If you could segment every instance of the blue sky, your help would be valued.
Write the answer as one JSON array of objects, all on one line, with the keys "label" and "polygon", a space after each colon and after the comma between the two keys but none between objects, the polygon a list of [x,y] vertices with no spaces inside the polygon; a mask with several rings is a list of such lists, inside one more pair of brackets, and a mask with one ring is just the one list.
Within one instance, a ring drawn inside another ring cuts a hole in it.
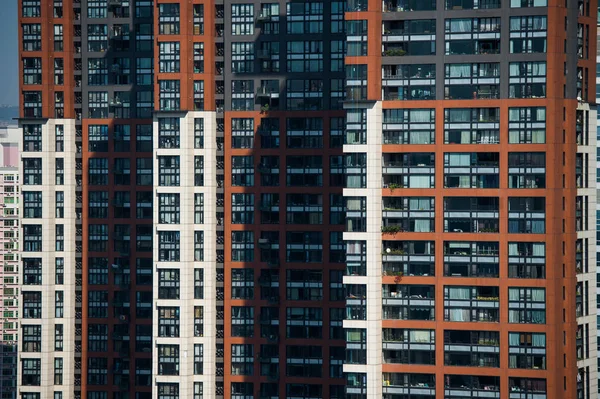
[{"label": "blue sky", "polygon": [[18,72],[18,25],[17,0],[0,0],[1,5],[0,8],[0,105],[4,104],[9,105],[18,105],[18,85],[19,81]]}]

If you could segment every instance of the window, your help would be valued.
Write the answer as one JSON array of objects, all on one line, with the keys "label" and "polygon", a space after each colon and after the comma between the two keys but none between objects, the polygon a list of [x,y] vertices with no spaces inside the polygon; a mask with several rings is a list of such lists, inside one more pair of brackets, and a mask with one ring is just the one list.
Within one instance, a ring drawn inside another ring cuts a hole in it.
[{"label": "window", "polygon": [[55,258],[55,284],[60,285],[64,284],[64,258],[60,257],[62,258]]},{"label": "window", "polygon": [[231,201],[231,213],[232,211],[231,222],[233,224],[254,224],[254,194],[232,194]]},{"label": "window", "polygon": [[158,375],[179,375],[179,345],[158,345]]},{"label": "window", "polygon": [[88,128],[89,152],[108,152],[108,125],[89,125]]},{"label": "window", "polygon": [[24,172],[23,183],[25,185],[42,185],[42,162],[41,158],[23,158],[23,174]]},{"label": "window", "polygon": [[203,224],[204,222],[204,198],[203,193],[195,193],[194,196],[194,223],[197,224]]},{"label": "window", "polygon": [[203,261],[204,259],[204,236],[203,231],[195,231],[194,234],[194,261],[199,262]]},{"label": "window", "polygon": [[232,63],[231,67],[232,73],[250,73],[254,72],[254,43],[248,42],[232,42],[232,48],[231,55]]},{"label": "window", "polygon": [[88,60],[88,85],[95,86],[104,86],[108,84],[108,71],[107,60],[102,58],[94,58]]},{"label": "window", "polygon": [[24,386],[41,386],[41,359],[22,359],[21,361],[22,369],[21,373],[22,379],[21,384]]},{"label": "window", "polygon": [[23,58],[23,85],[33,85],[42,84],[42,58]]},{"label": "window", "polygon": [[42,258],[22,258],[23,266],[23,285],[42,285]]},{"label": "window", "polygon": [[88,216],[91,218],[98,218],[102,219],[108,217],[108,202],[109,200],[107,191],[89,191],[88,196]]},{"label": "window", "polygon": [[287,28],[287,34],[318,34],[323,33],[323,2],[300,2],[298,3],[290,3],[286,4]]},{"label": "window", "polygon": [[108,326],[105,324],[88,324],[88,350],[91,352],[106,352],[108,349]]},{"label": "window", "polygon": [[130,152],[130,139],[131,141],[130,132],[130,125],[114,125],[113,142],[113,147],[115,152]]},{"label": "window", "polygon": [[63,85],[64,83],[64,59],[62,58],[55,58],[54,61],[54,81],[55,85]]},{"label": "window", "polygon": [[57,351],[61,352],[63,349],[63,337],[64,339],[63,330],[63,325],[61,324],[56,324],[54,330],[54,350]]},{"label": "window", "polygon": [[55,227],[55,250],[58,251],[64,251],[64,225],[62,224],[57,224]]},{"label": "window", "polygon": [[286,234],[286,261],[290,262],[305,263],[303,262],[314,263],[322,262],[322,232],[292,232],[288,231]]},{"label": "window", "polygon": [[41,0],[23,0],[22,3],[22,16],[25,18],[33,18],[40,17],[41,15],[41,3],[40,5]]},{"label": "window", "polygon": [[179,307],[158,307],[158,337],[179,337],[180,333],[180,318]]},{"label": "window", "polygon": [[517,288],[509,288],[509,323],[546,324],[546,318],[545,303],[546,297],[544,288],[525,288],[521,287]]},{"label": "window", "polygon": [[42,319],[42,292],[34,292],[22,291],[23,305],[23,319]]},{"label": "window", "polygon": [[55,358],[54,361],[54,385],[62,385],[63,381],[63,359],[61,358]]},{"label": "window", "polygon": [[23,225],[23,244],[24,246],[23,251],[28,252],[38,252],[42,251],[42,225]]},{"label": "window", "polygon": [[88,13],[88,18],[107,18],[107,5],[105,0],[90,0],[87,7]]},{"label": "window", "polygon": [[158,4],[159,14],[159,34],[164,35],[178,35],[180,32],[180,4]]},{"label": "window", "polygon": [[231,375],[246,375],[250,376],[253,375],[254,349],[254,345],[248,344],[232,344],[231,347]]},{"label": "window", "polygon": [[180,160],[179,156],[158,156],[159,170],[159,186],[179,186],[180,177],[178,172],[180,172],[179,167]]},{"label": "window", "polygon": [[[194,104],[194,110],[198,111],[199,110],[204,110],[204,81],[202,80],[197,80],[193,82]],[[234,100],[231,101],[235,101],[235,98]]]},{"label": "window", "polygon": [[235,36],[236,35],[252,35],[254,32],[254,4],[231,4],[231,34]]},{"label": "window", "polygon": [[193,35],[200,35],[204,34],[204,4],[193,4]]},{"label": "window", "polygon": [[41,338],[42,330],[42,325],[22,325],[22,352],[41,352],[41,348],[42,336]]},{"label": "window", "polygon": [[141,152],[152,152],[152,125],[136,125],[136,151]]},{"label": "window", "polygon": [[162,194],[162,193],[158,195],[159,211],[159,223],[164,224],[179,224],[180,210],[179,198],[179,194]]},{"label": "window", "polygon": [[108,225],[104,224],[88,224],[88,247],[89,251],[94,252],[103,252],[107,251],[108,233]]},{"label": "window", "polygon": [[108,92],[88,92],[88,118],[95,118],[104,119],[108,117]]},{"label": "window", "polygon": [[180,42],[159,42],[159,73],[176,73],[180,71]]},{"label": "window", "polygon": [[161,231],[157,233],[159,237],[158,243],[159,247],[159,261],[164,262],[179,262],[180,238],[180,233],[177,231]]},{"label": "window", "polygon": [[158,272],[159,276],[159,280],[158,284],[159,290],[158,295],[159,299],[179,299],[180,291],[180,271],[177,269],[159,269]]},{"label": "window", "polygon": [[195,118],[194,121],[194,148],[196,149],[200,149],[204,148],[204,119],[200,118]]},{"label": "window", "polygon": [[159,118],[158,121],[159,130],[158,133],[159,144],[159,148],[180,148],[180,118]]},{"label": "window", "polygon": [[42,192],[40,191],[31,192],[27,191],[23,191],[23,218],[42,218]]},{"label": "window", "polygon": [[254,299],[254,269],[231,269],[231,299]]},{"label": "window", "polygon": [[194,375],[202,375],[203,373],[203,345],[201,344],[194,344]]},{"label": "window", "polygon": [[107,291],[88,291],[88,314],[90,318],[104,318],[108,317],[108,295]]},{"label": "window", "polygon": [[250,118],[232,118],[231,122],[232,124],[231,130],[232,140],[232,148],[254,148],[254,120]]},{"label": "window", "polygon": [[287,338],[297,338],[304,339],[315,338],[319,339],[322,338],[322,320],[323,320],[321,308],[308,308],[288,307],[286,310],[286,334]]},{"label": "window", "polygon": [[202,156],[195,156],[194,159],[194,186],[198,187],[204,185],[204,157]]},{"label": "window", "polygon": [[23,99],[24,117],[29,118],[38,118],[42,117],[42,93],[39,91],[23,91]]},{"label": "window", "polygon": [[179,110],[180,106],[180,80],[158,80],[159,92],[160,110],[167,111]]},{"label": "window", "polygon": [[108,284],[108,258],[102,257],[89,257],[88,260],[88,283],[91,285],[104,285]]},{"label": "window", "polygon": [[[315,148],[313,149],[323,148],[323,122],[322,118],[287,118],[287,147],[290,148]],[[318,81],[318,85],[322,84],[322,81]]]},{"label": "window", "polygon": [[195,270],[194,268],[194,299],[203,299],[204,297],[204,271],[205,270],[196,268]]},{"label": "window", "polygon": [[[204,73],[204,43],[194,43],[193,48],[193,52],[194,56],[193,61],[193,68],[194,73]],[[202,6],[204,5],[199,5]]]},{"label": "window", "polygon": [[547,49],[547,16],[518,16],[516,17],[510,17],[510,53],[546,53]]},{"label": "window", "polygon": [[250,231],[232,231],[232,252],[231,256],[233,262],[252,262],[254,259],[254,232]]},{"label": "window", "polygon": [[108,47],[108,26],[104,24],[89,24],[88,27],[87,37],[88,41],[88,52],[103,52],[107,51]]},{"label": "window", "polygon": [[246,307],[232,306],[231,309],[231,337],[245,337],[249,338],[254,336],[254,307]]},{"label": "window", "polygon": [[203,307],[199,306],[195,306],[194,309],[194,337],[202,337],[203,335]]},{"label": "window", "polygon": [[89,385],[107,385],[108,363],[108,359],[105,357],[89,357],[88,360],[87,381]]},{"label": "window", "polygon": [[41,42],[41,24],[22,24],[22,35],[23,51],[41,51],[42,47]]},{"label": "window", "polygon": [[[323,72],[323,41],[287,41],[287,72]],[[312,3],[298,3],[298,5],[310,4]]]}]

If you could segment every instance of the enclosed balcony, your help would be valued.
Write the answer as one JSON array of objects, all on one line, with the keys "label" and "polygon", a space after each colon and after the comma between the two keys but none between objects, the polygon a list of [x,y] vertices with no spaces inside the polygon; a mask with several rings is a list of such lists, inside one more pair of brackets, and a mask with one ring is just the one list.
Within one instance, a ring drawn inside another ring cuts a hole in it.
[{"label": "enclosed balcony", "polygon": [[462,10],[485,9],[493,9],[500,8],[501,4],[501,0],[445,0],[445,10]]},{"label": "enclosed balcony", "polygon": [[366,241],[345,241],[346,255],[346,276],[366,276],[367,261],[366,252],[367,248]]},{"label": "enclosed balcony", "polygon": [[546,380],[544,379],[521,378],[517,377],[509,377],[509,399],[547,399],[547,393]]},{"label": "enclosed balcony", "polygon": [[411,232],[433,232],[435,215],[434,199],[429,197],[384,197],[383,204],[383,214],[382,229],[384,233],[390,233],[410,231]]},{"label": "enclosed balcony", "polygon": [[495,286],[469,286],[465,287],[455,286],[444,286],[444,317],[446,321],[465,322],[499,322],[499,288]]},{"label": "enclosed balcony", "polygon": [[383,286],[383,309],[384,319],[407,320],[434,320],[435,308],[435,291],[434,286],[406,285],[397,285],[387,284]]},{"label": "enclosed balcony", "polygon": [[545,265],[546,261],[545,254],[545,243],[521,242],[509,242],[508,246],[509,278],[545,278]]},{"label": "enclosed balcony", "polygon": [[509,298],[508,309],[509,323],[545,324],[546,320],[546,293],[544,288],[509,287]]},{"label": "enclosed balcony", "polygon": [[545,143],[546,121],[546,111],[545,107],[521,107],[519,108],[509,108],[509,143],[514,144],[541,144]]},{"label": "enclosed balcony", "polygon": [[432,153],[383,153],[383,187],[392,189],[399,188],[433,188],[435,183],[435,155]]},{"label": "enclosed balcony", "polygon": [[387,109],[383,111],[383,144],[435,144],[435,109]]},{"label": "enclosed balcony", "polygon": [[[383,328],[383,352],[388,354],[389,363],[408,363],[411,359],[415,362],[429,362],[419,364],[434,364],[435,352],[435,330],[421,330],[405,329]],[[391,389],[386,391],[385,386],[390,386],[396,384],[387,384],[384,382],[384,391],[390,394],[398,392]],[[394,357],[395,352],[400,357]]]},{"label": "enclosed balcony", "polygon": [[383,373],[383,393],[385,394],[406,396],[411,398],[413,397],[421,399],[434,399],[435,395],[435,375],[431,374],[412,374],[390,373]]},{"label": "enclosed balcony", "polygon": [[444,132],[446,144],[499,144],[499,127],[500,113],[498,108],[474,108],[472,109],[464,108],[445,109],[444,120]]},{"label": "enclosed balcony", "polygon": [[435,0],[420,1],[416,0],[383,0],[383,12],[399,12],[422,11],[432,11],[436,10],[436,4]]},{"label": "enclosed balcony", "polygon": [[444,275],[454,277],[480,277],[495,278],[499,277],[499,244],[496,242],[450,242],[446,241],[444,244]]},{"label": "enclosed balcony", "polygon": [[457,398],[462,399],[466,397],[485,398],[500,398],[500,377],[488,376],[451,375],[445,375],[445,398]]},{"label": "enclosed balcony", "polygon": [[508,229],[509,233],[518,233],[541,234],[545,234],[545,197],[512,197],[508,199]]},{"label": "enclosed balcony", "polygon": [[[407,20],[385,21],[383,23],[383,34],[388,37],[388,41],[392,41],[394,37],[399,36],[424,35],[433,35],[433,38],[429,37],[427,38],[435,40],[435,19],[418,19],[416,20]],[[419,39],[415,38],[415,40],[426,40],[422,37]]]},{"label": "enclosed balcony", "polygon": [[445,99],[472,99],[499,98],[500,63],[474,63],[472,64],[446,64],[445,69]]},{"label": "enclosed balcony", "polygon": [[435,99],[435,64],[414,64],[410,65],[394,64],[392,65],[383,65],[383,77],[382,84],[384,92],[384,99],[389,100],[407,100],[430,99]]},{"label": "enclosed balcony", "polygon": [[444,231],[460,233],[468,232],[475,233],[497,233],[499,226],[499,199],[496,197],[446,197],[444,200]]},{"label": "enclosed balcony", "polygon": [[514,369],[523,369],[546,370],[546,333],[527,333],[509,332],[509,368]]},{"label": "enclosed balcony", "polygon": [[489,152],[483,152],[481,153],[444,153],[444,183],[446,188],[499,188],[499,153]]},{"label": "enclosed balcony", "polygon": [[491,331],[475,331],[453,330],[446,330],[444,333],[444,353],[445,365],[451,366],[490,367],[499,367],[500,363],[500,336],[499,332]]},{"label": "enclosed balcony", "polygon": [[514,152],[509,154],[508,160],[509,166],[509,188],[546,188],[546,153],[519,152],[517,153]]},{"label": "enclosed balcony", "polygon": [[366,285],[360,284],[346,284],[346,320],[366,320],[367,303],[366,294]]},{"label": "enclosed balcony", "polygon": [[466,18],[464,19],[446,19],[445,24],[445,55],[451,55],[482,54],[500,54],[500,18]]},{"label": "enclosed balcony", "polygon": [[435,254],[433,241],[384,241],[383,246],[384,250],[383,255],[383,276],[400,276],[404,275],[411,276],[433,276],[435,267]]}]

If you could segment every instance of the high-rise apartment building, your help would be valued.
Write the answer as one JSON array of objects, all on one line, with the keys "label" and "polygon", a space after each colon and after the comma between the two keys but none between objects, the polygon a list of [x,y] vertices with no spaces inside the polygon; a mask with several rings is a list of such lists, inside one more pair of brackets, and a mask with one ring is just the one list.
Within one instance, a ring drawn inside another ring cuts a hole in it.
[{"label": "high-rise apartment building", "polygon": [[[347,165],[363,178],[352,186],[350,168],[344,193],[348,208],[346,233],[347,269],[360,259],[343,279],[347,288],[346,353],[347,391],[359,398],[455,398],[478,397],[515,398],[589,398],[597,396],[595,296],[594,175],[595,126],[594,89],[596,2],[530,0],[364,1],[351,1],[347,19],[347,122],[346,139],[352,122],[360,122],[358,140],[343,146]],[[350,215],[354,203],[361,203],[362,214]]]},{"label": "high-rise apartment building", "polygon": [[18,317],[19,309],[17,300],[19,288],[19,249],[18,244],[19,230],[18,223],[20,194],[19,190],[18,167],[19,159],[18,155],[19,129],[15,126],[6,126],[0,129],[0,255],[0,277],[2,284],[0,291],[2,322],[0,329],[1,338],[0,367],[2,371],[0,377],[0,398],[5,399],[16,399],[17,387],[16,383],[17,373],[16,369],[19,331],[18,333]]},{"label": "high-rise apartment building", "polygon": [[436,398],[586,399],[596,392],[595,248],[593,204],[596,110],[587,100],[594,92],[596,2],[569,0],[320,1],[246,0],[20,0],[20,22],[23,225],[21,339],[28,343],[19,354],[18,379],[20,399],[331,398],[431,399]]}]

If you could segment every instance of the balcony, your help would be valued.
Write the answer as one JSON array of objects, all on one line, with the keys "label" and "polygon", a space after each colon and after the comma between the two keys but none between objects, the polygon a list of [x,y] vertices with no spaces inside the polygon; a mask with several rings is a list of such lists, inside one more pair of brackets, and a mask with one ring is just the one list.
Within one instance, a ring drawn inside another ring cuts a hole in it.
[{"label": "balcony", "polygon": [[455,277],[486,277],[497,278],[499,275],[499,247],[497,242],[444,242],[444,275]]},{"label": "balcony", "polygon": [[461,10],[484,9],[493,9],[500,8],[501,4],[500,0],[446,0],[445,4],[446,10]]},{"label": "balcony", "polygon": [[444,333],[444,342],[445,364],[451,366],[491,367],[499,367],[500,361],[500,341],[498,332],[490,331],[474,331],[452,330],[446,330]]},{"label": "balcony", "polygon": [[400,12],[423,11],[432,11],[436,10],[436,4],[435,0],[420,1],[418,0],[383,0],[383,12],[387,13]]},{"label": "balcony", "polygon": [[399,285],[383,285],[383,309],[384,319],[409,320],[433,320],[435,312],[435,292],[433,286]]},{"label": "balcony", "polygon": [[545,243],[530,243],[522,242],[520,243],[509,243],[509,278],[545,278]]},{"label": "balcony", "polygon": [[400,276],[404,275],[413,276],[433,276],[435,268],[435,258],[434,243],[427,241],[384,241],[383,246],[385,248],[382,255],[383,267],[383,276]]},{"label": "balcony", "polygon": [[499,287],[490,286],[468,287],[448,286],[444,286],[444,308],[445,320],[449,321],[462,322],[476,321],[481,322],[499,322]]},{"label": "balcony", "polygon": [[463,233],[467,232],[474,233],[497,233],[499,226],[499,201],[497,197],[478,197],[474,198],[464,197],[446,197],[444,200],[444,231],[448,232]]},{"label": "balcony", "polygon": [[546,399],[547,395],[546,380],[542,379],[533,379],[527,378],[511,377],[509,380],[509,399]]},{"label": "balcony", "polygon": [[388,188],[392,189],[399,188],[434,188],[435,166],[435,161],[434,154],[430,153],[385,153],[384,156],[382,169],[384,188]]},{"label": "balcony", "polygon": [[435,397],[435,375],[427,374],[410,374],[388,373],[383,373],[383,393],[391,395],[407,395],[407,397],[415,397],[422,398]]},{"label": "balcony", "polygon": [[452,398],[454,397],[459,398],[470,397],[481,398],[500,398],[500,378],[491,376],[477,376],[455,375],[447,375],[445,385],[445,398]]},{"label": "balcony", "polygon": [[444,153],[444,183],[446,188],[499,188],[499,153],[486,153]]}]

